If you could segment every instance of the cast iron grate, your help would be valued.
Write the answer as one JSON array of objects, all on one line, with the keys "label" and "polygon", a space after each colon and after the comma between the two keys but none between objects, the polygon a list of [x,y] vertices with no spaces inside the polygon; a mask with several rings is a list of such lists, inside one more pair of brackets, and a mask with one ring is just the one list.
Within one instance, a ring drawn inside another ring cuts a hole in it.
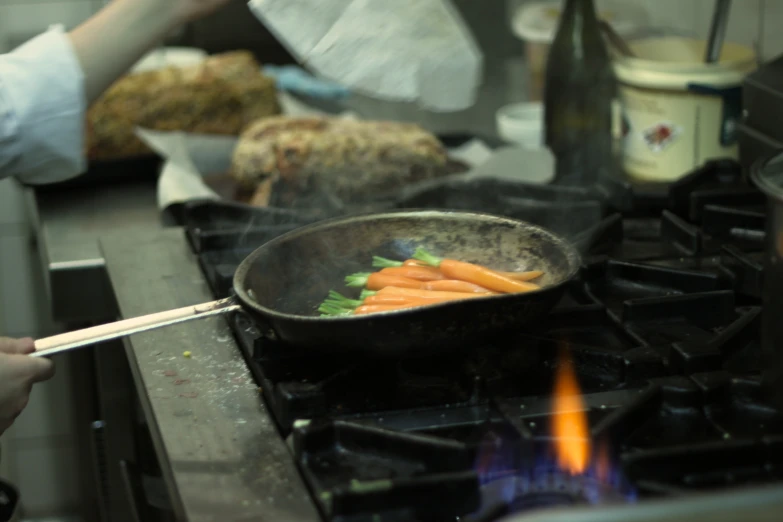
[{"label": "cast iron grate", "polygon": [[[781,480],[783,424],[779,413],[766,404],[760,385],[761,246],[765,217],[759,193],[745,181],[735,162],[709,162],[666,190],[616,190],[611,198],[601,198],[600,191],[480,181],[444,185],[397,202],[400,207],[460,208],[508,215],[543,224],[569,236],[585,255],[584,269],[550,316],[534,328],[483,340],[479,345],[455,346],[451,357],[427,357],[388,363],[322,357],[268,340],[258,326],[240,313],[232,318],[235,335],[283,436],[293,435],[295,458],[326,519],[360,521],[435,520],[492,521],[509,512],[545,505],[571,505],[585,501],[582,487],[601,490],[608,501],[617,496],[617,483],[606,490],[587,479],[568,483],[550,468],[537,478],[539,488],[501,499],[492,491],[502,480],[520,485],[531,473],[530,448],[550,433],[551,393],[559,349],[569,346],[594,435],[616,450],[616,468],[642,497]],[[186,205],[186,232],[215,296],[229,295],[235,266],[258,244],[324,216],[276,209],[257,209],[211,202]],[[554,210],[572,209],[567,220],[553,215]]]}]

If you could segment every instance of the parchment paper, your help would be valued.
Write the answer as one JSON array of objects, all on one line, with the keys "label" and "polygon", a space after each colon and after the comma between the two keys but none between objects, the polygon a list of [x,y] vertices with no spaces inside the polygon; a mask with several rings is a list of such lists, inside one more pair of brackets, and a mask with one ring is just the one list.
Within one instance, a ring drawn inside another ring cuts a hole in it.
[{"label": "parchment paper", "polygon": [[337,82],[363,94],[383,100],[413,102],[433,111],[456,111],[470,107],[474,102],[483,71],[483,56],[460,15],[449,0],[249,0],[249,8],[302,65],[318,76]]}]

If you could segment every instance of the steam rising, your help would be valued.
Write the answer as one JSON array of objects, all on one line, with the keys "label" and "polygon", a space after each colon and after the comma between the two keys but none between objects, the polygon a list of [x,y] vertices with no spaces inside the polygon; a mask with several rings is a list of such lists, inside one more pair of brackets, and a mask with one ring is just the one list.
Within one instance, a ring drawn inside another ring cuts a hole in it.
[{"label": "steam rising", "polygon": [[606,226],[605,219],[610,203],[615,207],[618,191],[622,186],[607,176],[601,176],[599,181],[590,185],[567,183],[542,184],[525,182],[519,180],[545,178],[549,174],[536,172],[518,174],[510,171],[541,167],[534,164],[515,164],[508,161],[493,165],[504,172],[480,172],[481,168],[470,170],[469,165],[453,162],[451,174],[415,183],[375,195],[373,200],[343,201],[327,185],[314,183],[297,191],[287,191],[283,194],[272,194],[270,207],[257,209],[248,216],[235,248],[245,252],[276,236],[299,226],[323,219],[353,214],[381,212],[393,209],[430,208],[483,212],[514,218],[540,225],[572,241],[582,254],[586,254]]}]

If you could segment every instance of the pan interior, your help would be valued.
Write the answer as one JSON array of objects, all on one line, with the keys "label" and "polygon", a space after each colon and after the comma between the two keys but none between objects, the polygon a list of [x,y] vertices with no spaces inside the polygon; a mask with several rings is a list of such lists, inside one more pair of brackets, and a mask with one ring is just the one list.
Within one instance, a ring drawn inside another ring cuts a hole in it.
[{"label": "pan interior", "polygon": [[570,278],[578,270],[579,257],[575,250],[562,239],[539,227],[523,222],[487,215],[461,212],[421,211],[353,217],[311,225],[284,235],[259,248],[246,259],[235,276],[241,290],[250,290],[253,298],[261,307],[277,313],[301,316],[318,316],[316,309],[331,289],[350,297],[358,297],[359,289],[347,288],[344,283],[344,276],[358,272],[372,272],[372,255],[405,261],[420,245],[435,255],[481,264],[495,269],[508,271],[541,270],[545,275],[538,282],[546,286],[559,284]]}]

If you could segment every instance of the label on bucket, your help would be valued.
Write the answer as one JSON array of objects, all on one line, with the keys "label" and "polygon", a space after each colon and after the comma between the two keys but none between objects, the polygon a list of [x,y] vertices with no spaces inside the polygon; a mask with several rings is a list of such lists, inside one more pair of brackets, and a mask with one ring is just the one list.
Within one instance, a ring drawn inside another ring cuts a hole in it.
[{"label": "label on bucket", "polygon": [[738,157],[736,142],[732,139],[731,125],[726,123],[726,117],[732,114],[732,110],[724,110],[724,97],[719,93],[696,91],[669,91],[642,88],[620,84],[620,97],[623,108],[623,167],[631,177],[652,181],[670,181],[678,179],[708,159],[719,157]]},{"label": "label on bucket", "polygon": [[669,121],[661,121],[647,128],[642,131],[642,136],[649,149],[656,153],[662,152],[667,147],[675,142],[682,132],[682,128],[678,125]]}]

